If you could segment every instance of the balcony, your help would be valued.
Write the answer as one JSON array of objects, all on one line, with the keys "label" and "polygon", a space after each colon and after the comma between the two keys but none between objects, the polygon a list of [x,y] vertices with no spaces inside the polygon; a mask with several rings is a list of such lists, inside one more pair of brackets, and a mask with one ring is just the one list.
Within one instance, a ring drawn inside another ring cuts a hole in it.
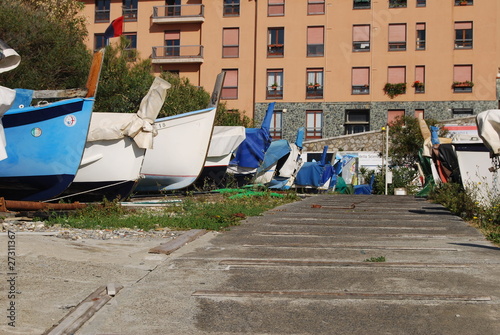
[{"label": "balcony", "polygon": [[154,6],[153,8],[152,23],[163,24],[190,23],[205,22],[204,13],[204,5],[200,4],[195,4],[191,5],[180,5],[158,6]]},{"label": "balcony", "polygon": [[283,91],[282,87],[277,86],[275,87],[274,85],[267,88],[266,100],[267,99],[282,99],[283,97]]},{"label": "balcony", "polygon": [[323,98],[323,89],[322,85],[318,84],[314,84],[316,85],[307,85],[306,90],[306,98],[311,99],[319,99]]},{"label": "balcony", "polygon": [[354,0],[353,4],[353,8],[356,9],[370,9],[371,7],[371,0]]},{"label": "balcony", "polygon": [[199,45],[186,45],[182,46],[156,46],[152,48],[152,64],[163,64],[186,63],[203,63],[203,46]]},{"label": "balcony", "polygon": [[369,94],[370,92],[369,85],[352,85],[352,94],[354,95],[358,95]]}]

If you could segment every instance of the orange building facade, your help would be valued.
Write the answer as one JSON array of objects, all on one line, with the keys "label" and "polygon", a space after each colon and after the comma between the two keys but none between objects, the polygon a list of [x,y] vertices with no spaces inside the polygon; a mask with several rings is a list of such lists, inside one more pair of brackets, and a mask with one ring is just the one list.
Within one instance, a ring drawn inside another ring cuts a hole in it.
[{"label": "orange building facade", "polygon": [[500,61],[499,38],[499,4],[497,0],[272,0],[118,0],[85,0],[85,15],[88,20],[88,48],[95,49],[106,44],[104,32],[112,20],[122,15],[125,19],[123,31],[138,51],[140,58],[152,58],[153,72],[172,71],[210,92],[218,72],[227,71],[221,98],[229,109],[237,109],[260,122],[269,102],[276,102],[272,131],[275,138],[294,139],[297,127],[306,126],[306,139],[315,139],[379,129],[400,115],[423,115],[427,118],[442,119],[472,115],[488,109],[498,108],[498,81]]}]

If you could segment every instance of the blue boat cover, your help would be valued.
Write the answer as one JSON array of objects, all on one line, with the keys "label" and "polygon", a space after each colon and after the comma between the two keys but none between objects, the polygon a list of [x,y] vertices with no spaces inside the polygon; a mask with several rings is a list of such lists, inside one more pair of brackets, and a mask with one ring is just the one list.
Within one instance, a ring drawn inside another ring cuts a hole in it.
[{"label": "blue boat cover", "polygon": [[284,139],[280,139],[272,142],[269,147],[265,153],[264,159],[262,163],[257,170],[257,174],[262,171],[265,171],[271,166],[275,163],[281,158],[288,154],[291,150],[290,146],[288,141]]},{"label": "blue boat cover", "polygon": [[431,143],[434,144],[440,144],[439,135],[438,136],[439,127],[435,126],[430,126],[431,134]]},{"label": "blue boat cover", "polygon": [[330,164],[326,164],[327,150],[329,146],[325,146],[322,155],[321,161],[317,162],[305,162],[300,169],[297,174],[295,181],[295,185],[318,187],[323,185],[333,174],[333,168]]},{"label": "blue boat cover", "polygon": [[260,128],[248,128],[245,130],[246,138],[239,146],[235,154],[235,158],[228,164],[250,168],[258,168],[260,164],[264,159],[265,154],[271,143],[272,139],[270,135],[270,125],[274,109],[274,102],[269,104],[266,114]]}]

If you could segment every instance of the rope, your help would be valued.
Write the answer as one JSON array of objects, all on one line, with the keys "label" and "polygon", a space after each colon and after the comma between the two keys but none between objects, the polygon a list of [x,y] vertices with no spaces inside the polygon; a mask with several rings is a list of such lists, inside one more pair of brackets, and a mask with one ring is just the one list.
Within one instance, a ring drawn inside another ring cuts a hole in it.
[{"label": "rope", "polygon": [[71,194],[64,196],[47,200],[42,202],[47,202],[59,200],[74,196],[88,193],[99,190],[111,187],[129,182],[128,180],[124,180],[126,181],[121,181],[116,183],[92,189],[85,191],[80,192]]}]

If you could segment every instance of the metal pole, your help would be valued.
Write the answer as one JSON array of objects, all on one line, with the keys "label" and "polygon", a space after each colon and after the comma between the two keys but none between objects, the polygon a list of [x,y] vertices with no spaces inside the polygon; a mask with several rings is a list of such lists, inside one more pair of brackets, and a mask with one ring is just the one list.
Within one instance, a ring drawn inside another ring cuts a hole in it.
[{"label": "metal pole", "polygon": [[385,141],[386,139],[385,148],[385,195],[388,195],[388,161],[389,143],[389,125],[386,125],[386,136]]}]

